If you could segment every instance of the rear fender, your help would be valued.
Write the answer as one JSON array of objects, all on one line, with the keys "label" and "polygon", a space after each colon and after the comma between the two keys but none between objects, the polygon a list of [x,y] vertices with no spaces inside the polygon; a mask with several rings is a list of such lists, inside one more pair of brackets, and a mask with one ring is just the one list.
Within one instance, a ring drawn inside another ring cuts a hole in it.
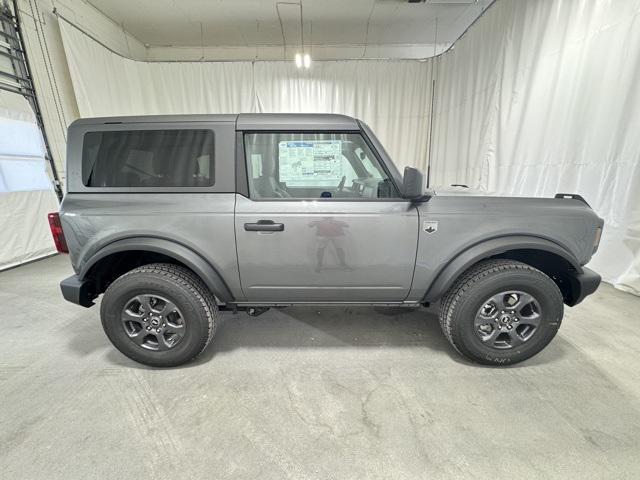
[{"label": "rear fender", "polygon": [[158,253],[168,256],[183,264],[194,272],[220,301],[227,303],[233,302],[234,298],[222,276],[201,256],[184,245],[165,239],[150,237],[134,237],[116,241],[105,246],[94,254],[83,266],[78,275],[79,280],[85,280],[92,267],[100,260],[115,253],[129,251],[144,251]]}]

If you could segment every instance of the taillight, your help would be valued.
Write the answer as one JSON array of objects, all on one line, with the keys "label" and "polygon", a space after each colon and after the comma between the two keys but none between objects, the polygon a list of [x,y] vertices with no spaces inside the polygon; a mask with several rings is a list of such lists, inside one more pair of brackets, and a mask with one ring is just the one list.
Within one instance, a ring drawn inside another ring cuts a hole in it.
[{"label": "taillight", "polygon": [[66,241],[58,212],[48,213],[48,219],[51,231],[56,248],[58,252],[63,253],[68,253],[68,249]]},{"label": "taillight", "polygon": [[596,253],[597,249],[598,249],[601,238],[602,232],[602,227],[598,227],[595,234],[593,248],[593,253]]}]

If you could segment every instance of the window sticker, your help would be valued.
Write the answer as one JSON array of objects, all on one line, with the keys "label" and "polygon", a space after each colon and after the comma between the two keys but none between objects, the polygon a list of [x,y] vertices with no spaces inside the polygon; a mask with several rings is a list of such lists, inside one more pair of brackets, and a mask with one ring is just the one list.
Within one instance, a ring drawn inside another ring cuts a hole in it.
[{"label": "window sticker", "polygon": [[282,141],[278,143],[279,157],[279,180],[287,185],[295,187],[314,186],[321,187],[337,185],[345,174],[342,153],[342,140],[320,140],[318,141]]}]

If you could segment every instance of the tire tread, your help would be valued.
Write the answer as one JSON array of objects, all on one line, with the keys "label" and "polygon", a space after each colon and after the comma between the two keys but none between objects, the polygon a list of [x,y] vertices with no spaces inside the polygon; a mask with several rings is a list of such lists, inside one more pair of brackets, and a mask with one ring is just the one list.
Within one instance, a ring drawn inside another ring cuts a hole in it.
[{"label": "tire tread", "polygon": [[[447,292],[442,299],[439,314],[439,320],[442,331],[449,342],[459,354],[469,357],[469,354],[462,349],[462,345],[455,336],[453,326],[457,319],[455,313],[462,299],[477,285],[488,277],[503,272],[529,272],[541,278],[548,279],[555,287],[555,283],[543,272],[532,266],[525,263],[514,260],[506,259],[489,259],[480,262],[470,268],[461,275]],[[561,292],[556,286],[557,302],[563,303]]]},{"label": "tire tread", "polygon": [[208,327],[208,333],[197,353],[191,359],[198,357],[207,347],[211,341],[217,328],[218,308],[214,296],[198,276],[183,266],[166,263],[153,263],[140,266],[129,271],[116,279],[106,290],[105,295],[108,295],[109,291],[121,281],[131,276],[139,274],[150,274],[159,276],[173,283],[178,284],[187,289],[200,304],[206,313],[206,320]]}]

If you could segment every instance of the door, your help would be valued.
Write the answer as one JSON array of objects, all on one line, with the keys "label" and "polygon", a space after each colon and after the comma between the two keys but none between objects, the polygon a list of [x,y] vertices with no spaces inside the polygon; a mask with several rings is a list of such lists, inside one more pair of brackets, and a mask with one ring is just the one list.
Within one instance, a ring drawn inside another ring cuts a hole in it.
[{"label": "door", "polygon": [[320,132],[280,133],[248,133],[243,136],[248,175],[249,197],[237,195],[235,221],[238,260],[242,287],[248,302],[400,302],[405,299],[411,286],[416,253],[419,221],[416,208],[400,197],[396,186],[379,160],[359,133],[332,133]]}]

